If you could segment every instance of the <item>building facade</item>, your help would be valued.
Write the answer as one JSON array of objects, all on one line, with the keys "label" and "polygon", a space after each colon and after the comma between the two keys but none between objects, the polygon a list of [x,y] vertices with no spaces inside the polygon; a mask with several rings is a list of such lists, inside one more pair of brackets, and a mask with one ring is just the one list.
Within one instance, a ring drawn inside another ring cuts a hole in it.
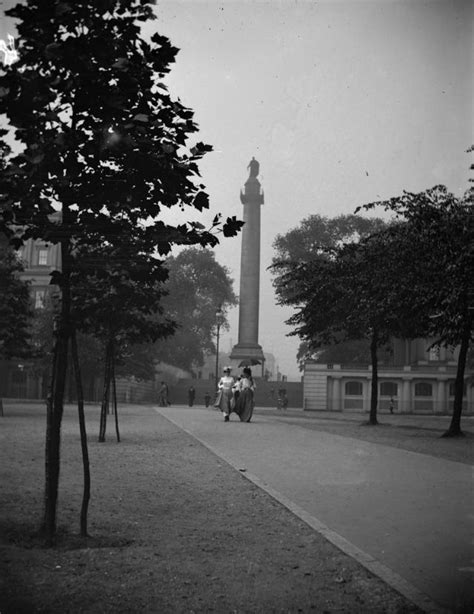
[{"label": "building facade", "polygon": [[[379,410],[388,410],[391,402],[396,413],[448,414],[452,412],[454,397],[454,385],[457,367],[457,351],[452,352],[446,348],[430,349],[431,341],[422,339],[394,341],[393,364],[378,366],[378,376]],[[310,360],[305,363],[303,399],[304,410],[314,410],[356,412],[369,411],[372,379],[372,369],[370,365],[323,364]],[[474,413],[474,371],[467,368],[465,376],[463,407],[465,413]]]},{"label": "building facade", "polygon": [[60,244],[51,244],[38,240],[28,239],[19,252],[19,256],[23,263],[24,269],[21,278],[29,283],[33,304],[35,309],[40,309],[44,307],[47,293],[52,291],[52,287],[50,284],[51,279],[50,274],[56,270],[61,270],[61,248]]}]

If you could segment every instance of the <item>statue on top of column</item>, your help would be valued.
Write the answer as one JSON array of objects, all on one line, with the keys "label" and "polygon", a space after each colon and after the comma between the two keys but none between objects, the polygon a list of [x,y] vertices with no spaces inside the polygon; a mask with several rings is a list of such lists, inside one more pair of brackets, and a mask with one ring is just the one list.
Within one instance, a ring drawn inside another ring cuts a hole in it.
[{"label": "statue on top of column", "polygon": [[259,173],[259,163],[253,156],[252,159],[249,164],[247,168],[250,169],[249,176],[250,177],[257,177]]}]

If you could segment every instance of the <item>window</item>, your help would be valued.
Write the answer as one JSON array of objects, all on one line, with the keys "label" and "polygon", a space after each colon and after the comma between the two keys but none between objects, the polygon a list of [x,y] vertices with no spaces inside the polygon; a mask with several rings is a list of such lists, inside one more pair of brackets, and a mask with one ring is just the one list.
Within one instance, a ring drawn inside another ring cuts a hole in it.
[{"label": "window", "polygon": [[438,347],[431,347],[429,351],[429,360],[432,361],[439,361],[440,359],[440,348]]},{"label": "window", "polygon": [[415,396],[420,397],[431,397],[432,395],[432,384],[425,382],[420,382],[415,384]]},{"label": "window", "polygon": [[361,382],[355,381],[350,381],[345,383],[345,393],[346,395],[357,396],[362,396],[363,394],[363,387]]},{"label": "window", "polygon": [[45,247],[38,249],[38,265],[41,266],[47,266],[48,262],[48,249]]},{"label": "window", "polygon": [[36,290],[34,294],[34,308],[37,309],[43,309],[45,305],[45,290]]},{"label": "window", "polygon": [[363,398],[363,383],[360,381],[347,381],[344,386],[345,394],[343,404],[344,410],[363,410],[364,399]]},{"label": "window", "polygon": [[394,397],[398,395],[398,387],[397,383],[393,382],[381,382],[380,387],[380,394],[381,396],[385,396]]}]

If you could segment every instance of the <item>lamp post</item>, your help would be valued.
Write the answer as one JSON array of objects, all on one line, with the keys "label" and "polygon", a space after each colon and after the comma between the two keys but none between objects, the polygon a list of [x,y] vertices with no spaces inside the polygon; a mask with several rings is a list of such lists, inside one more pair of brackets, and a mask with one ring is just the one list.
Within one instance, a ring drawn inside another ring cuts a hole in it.
[{"label": "lamp post", "polygon": [[219,371],[219,347],[220,329],[224,321],[224,313],[220,305],[216,312],[216,351],[216,355],[215,376],[216,384],[217,386]]}]

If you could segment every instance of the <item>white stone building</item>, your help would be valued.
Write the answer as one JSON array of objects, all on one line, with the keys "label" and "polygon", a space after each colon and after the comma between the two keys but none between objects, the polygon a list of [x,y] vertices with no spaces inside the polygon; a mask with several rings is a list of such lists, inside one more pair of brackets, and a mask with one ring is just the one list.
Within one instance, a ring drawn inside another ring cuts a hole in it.
[{"label": "white stone building", "polygon": [[[393,364],[389,365],[385,364],[378,367],[379,410],[388,410],[391,399],[393,399],[395,413],[413,413],[446,414],[452,411],[457,363],[457,351],[451,352],[443,347],[438,351],[429,348],[431,341],[416,338],[415,340],[394,340],[394,349]],[[371,393],[372,369],[370,365],[323,364],[309,359],[305,364],[304,377],[303,401],[305,410],[346,411],[369,411]],[[464,386],[463,411],[467,413],[474,413],[474,369],[466,369]]]}]

